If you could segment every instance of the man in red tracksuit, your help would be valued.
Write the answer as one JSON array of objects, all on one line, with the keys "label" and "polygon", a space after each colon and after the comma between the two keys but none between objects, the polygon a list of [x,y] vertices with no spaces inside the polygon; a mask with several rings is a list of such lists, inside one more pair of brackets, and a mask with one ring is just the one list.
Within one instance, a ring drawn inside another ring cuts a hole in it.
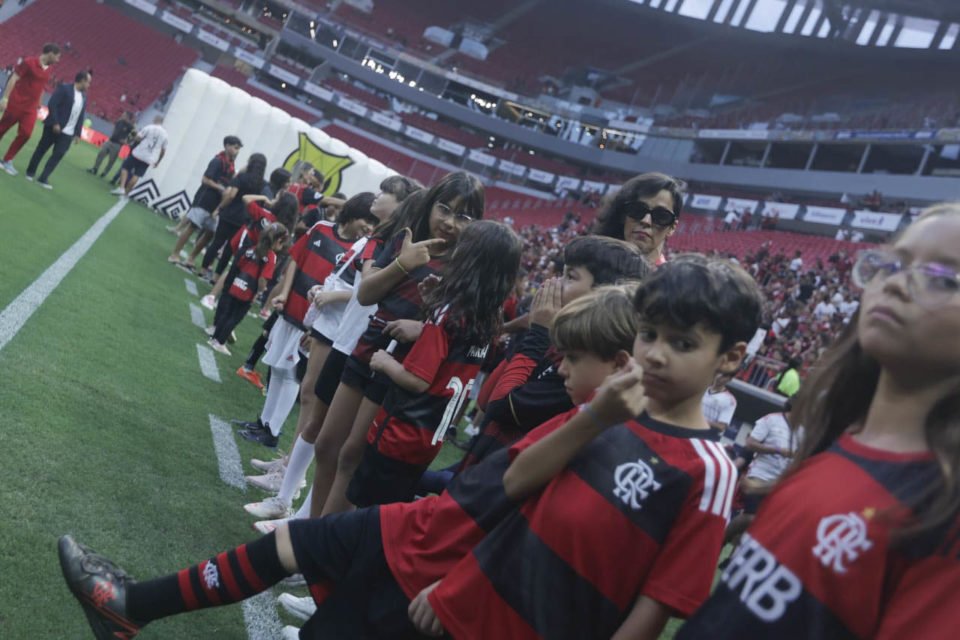
[{"label": "man in red tracksuit", "polygon": [[37,110],[45,87],[50,77],[50,67],[59,61],[61,55],[59,46],[52,43],[44,45],[41,56],[35,57],[23,58],[15,67],[0,98],[0,140],[14,124],[19,124],[17,134],[0,163],[0,167],[13,177],[18,173],[12,163],[13,159],[32,134],[37,118]]}]

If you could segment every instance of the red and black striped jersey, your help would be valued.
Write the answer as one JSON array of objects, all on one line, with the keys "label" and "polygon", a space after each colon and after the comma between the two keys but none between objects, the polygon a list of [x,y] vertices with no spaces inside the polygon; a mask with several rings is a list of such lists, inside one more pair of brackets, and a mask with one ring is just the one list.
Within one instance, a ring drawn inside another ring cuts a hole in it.
[{"label": "red and black striped jersey", "polygon": [[763,502],[757,515],[728,564],[713,595],[681,630],[677,638],[734,638],[775,637],[784,639],[849,638],[919,639],[956,638],[960,615],[956,595],[960,589],[960,522],[956,518],[941,531],[895,543],[890,535],[911,513],[910,509],[939,478],[938,465],[931,454],[896,454],[867,447],[846,434],[826,451],[809,459],[796,472],[786,477]]},{"label": "red and black striped jersey", "polygon": [[264,258],[258,258],[254,248],[249,248],[236,256],[228,276],[228,294],[236,299],[247,302],[253,299],[258,289],[258,281],[261,277],[268,280],[273,277],[276,261],[276,254],[270,250]]},{"label": "red and black striped jersey", "polygon": [[[369,363],[370,358],[376,351],[387,348],[392,339],[382,333],[383,326],[390,321],[401,319],[417,319],[420,315],[422,300],[418,286],[420,282],[430,275],[441,274],[446,262],[446,257],[437,257],[430,260],[427,264],[412,270],[395,285],[378,304],[378,309],[374,317],[360,338],[352,355],[364,363]],[[376,268],[386,268],[397,256],[402,245],[403,234],[397,234],[380,252],[375,263]],[[411,346],[400,344],[394,352],[394,357],[399,361],[403,361]]]},{"label": "red and black striped jersey", "polygon": [[426,321],[420,336],[403,362],[404,369],[430,384],[428,391],[419,394],[408,391],[395,384],[391,385],[380,413],[368,432],[367,440],[381,455],[409,465],[427,467],[442,447],[442,439],[435,438],[436,433],[440,437],[457,417],[464,406],[487,351],[487,346],[469,344],[453,335],[442,316],[437,320]]},{"label": "red and black striped jersey", "polygon": [[518,453],[565,423],[577,413],[578,408],[555,418],[509,449],[503,448],[481,462],[457,474],[442,494],[407,503],[394,503],[380,507],[381,532],[386,560],[395,578],[407,596],[412,599],[423,589],[446,576],[501,520],[518,506],[508,499],[503,488],[503,474]]},{"label": "red and black striped jersey", "polygon": [[509,361],[504,361],[490,377],[496,377],[496,385],[483,408],[485,413],[478,435],[464,459],[461,468],[465,468],[478,462],[501,448],[508,447],[521,438],[531,429],[545,422],[558,414],[571,410],[573,405],[558,371],[560,356],[551,346],[548,328],[538,325],[533,325],[524,335],[515,353]]},{"label": "red and black striped jersey", "polygon": [[559,475],[496,526],[441,582],[428,598],[444,628],[455,638],[554,639],[609,638],[623,623],[640,594],[657,601],[681,615],[690,615],[709,595],[730,511],[737,469],[722,450],[714,431],[686,429],[644,417],[610,428],[586,445]]},{"label": "red and black striped jersey", "polygon": [[303,328],[302,323],[310,304],[306,297],[309,291],[314,285],[322,285],[337,263],[352,245],[354,241],[341,238],[337,233],[336,225],[326,222],[319,222],[299,239],[291,250],[290,255],[297,265],[291,290],[282,313],[283,317],[296,326]]},{"label": "red and black striped jersey", "polygon": [[247,206],[247,211],[249,215],[249,219],[245,226],[236,232],[230,242],[234,255],[238,253],[241,247],[255,247],[259,240],[261,231],[269,225],[277,220],[273,213],[262,207],[256,202],[250,202]]}]

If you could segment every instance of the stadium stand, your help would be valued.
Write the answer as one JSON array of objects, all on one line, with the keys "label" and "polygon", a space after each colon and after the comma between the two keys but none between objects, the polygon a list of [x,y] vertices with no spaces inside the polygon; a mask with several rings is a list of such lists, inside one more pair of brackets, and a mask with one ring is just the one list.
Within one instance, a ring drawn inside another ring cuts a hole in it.
[{"label": "stadium stand", "polygon": [[80,64],[93,70],[94,78],[91,86],[89,113],[108,119],[115,119],[125,110],[142,111],[175,83],[176,79],[200,57],[197,51],[175,42],[169,37],[95,0],[47,0],[29,6],[5,23],[3,36],[0,40],[0,66],[12,65],[21,55],[38,53],[45,42],[54,41],[70,45],[54,73],[58,81],[71,81]]}]

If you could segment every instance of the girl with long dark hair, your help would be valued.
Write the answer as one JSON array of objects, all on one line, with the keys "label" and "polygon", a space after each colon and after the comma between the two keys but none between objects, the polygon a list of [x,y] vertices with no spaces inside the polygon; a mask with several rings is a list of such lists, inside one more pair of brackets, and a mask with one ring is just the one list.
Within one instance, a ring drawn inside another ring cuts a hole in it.
[{"label": "girl with long dark hair", "polygon": [[248,217],[243,197],[247,195],[260,194],[265,184],[266,157],[260,153],[252,153],[244,170],[237,175],[223,194],[221,201],[211,215],[217,218],[217,227],[212,240],[208,245],[201,264],[203,277],[215,282],[210,267],[218,253],[223,249],[223,254],[217,266],[216,273],[221,273],[226,267],[232,254],[228,254],[228,241],[247,221]]},{"label": "girl with long dark hair", "polygon": [[465,229],[452,255],[439,285],[425,296],[422,317],[426,320],[421,334],[402,363],[382,349],[371,357],[370,368],[389,377],[391,384],[381,412],[366,436],[366,451],[347,489],[347,497],[353,505],[362,506],[412,500],[421,476],[440,450],[445,432],[461,412],[489,346],[501,331],[503,304],[515,283],[522,247],[519,238],[504,224],[482,220]]},{"label": "girl with long dark hair", "polygon": [[[418,206],[399,213],[388,225],[406,225],[384,245],[371,273],[365,274],[358,290],[357,301],[363,305],[379,304],[345,367],[339,385],[333,395],[315,447],[317,461],[313,491],[312,515],[349,509],[345,491],[364,450],[364,437],[382,404],[389,386],[389,379],[370,368],[370,360],[374,353],[387,347],[394,338],[400,343],[393,355],[401,362],[418,336],[422,300],[418,284],[430,275],[440,275],[461,233],[469,224],[483,216],[484,204],[483,186],[473,175],[458,171],[444,177],[417,201]],[[344,446],[349,436],[350,446]]]},{"label": "girl with long dark hair", "polygon": [[762,505],[730,560],[713,595],[680,632],[677,638],[747,638],[780,636],[794,638],[947,638],[956,635],[956,594],[960,581],[960,338],[960,205],[950,204],[928,209],[890,246],[860,254],[852,272],[853,280],[863,288],[860,308],[837,343],[824,355],[795,399],[790,421],[805,428],[795,463]]},{"label": "girl with long dark hair", "polygon": [[231,355],[225,343],[233,331],[239,324],[250,308],[253,300],[265,290],[268,282],[273,276],[276,265],[276,254],[289,239],[290,231],[283,225],[274,221],[259,233],[256,245],[241,247],[229,270],[225,272],[224,285],[225,292],[220,298],[217,305],[213,325],[207,329],[211,348],[226,355]]}]

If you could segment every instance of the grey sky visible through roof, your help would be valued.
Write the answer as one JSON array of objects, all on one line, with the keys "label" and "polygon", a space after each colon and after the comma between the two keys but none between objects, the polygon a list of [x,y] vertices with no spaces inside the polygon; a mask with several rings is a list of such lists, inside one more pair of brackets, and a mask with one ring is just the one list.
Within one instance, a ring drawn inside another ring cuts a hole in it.
[{"label": "grey sky visible through roof", "polygon": [[935,0],[921,0],[913,3],[894,0],[627,0],[636,4],[697,20],[704,20],[759,32],[788,34],[822,38],[842,38],[862,46],[950,50],[954,48],[960,31],[960,15],[957,11],[959,3],[941,3]]}]

